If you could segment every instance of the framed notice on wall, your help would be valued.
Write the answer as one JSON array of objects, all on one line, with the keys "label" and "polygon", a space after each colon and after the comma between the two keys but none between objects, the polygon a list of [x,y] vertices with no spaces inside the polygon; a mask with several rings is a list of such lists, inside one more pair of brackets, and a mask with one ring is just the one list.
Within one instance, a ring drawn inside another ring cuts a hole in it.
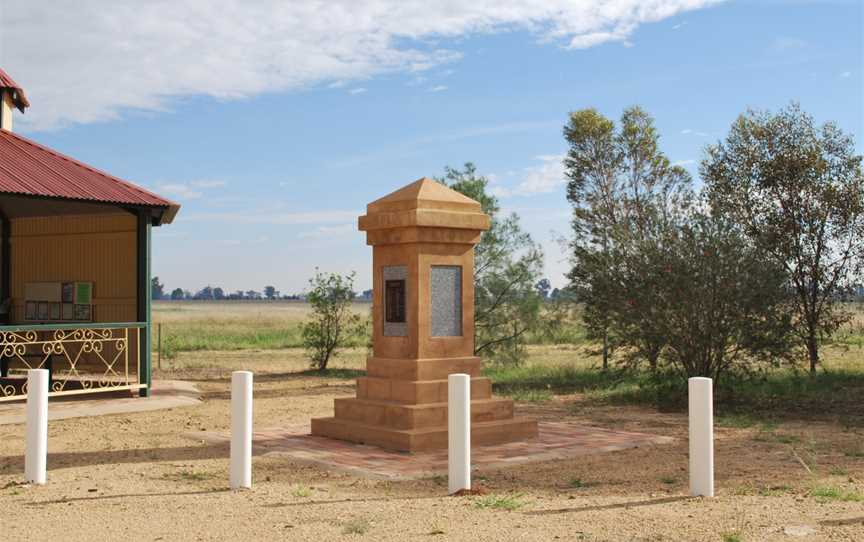
[{"label": "framed notice on wall", "polygon": [[93,282],[64,281],[62,282],[33,282],[25,284],[25,320],[48,323],[59,322],[91,322],[93,318]]},{"label": "framed notice on wall", "polygon": [[49,302],[39,302],[37,306],[37,319],[43,321],[49,319]]},{"label": "framed notice on wall", "polygon": [[77,304],[88,305],[92,304],[92,297],[93,283],[89,282],[75,282],[75,297],[74,302]]},{"label": "framed notice on wall", "polygon": [[74,307],[75,320],[80,321],[92,321],[92,306],[88,304],[75,304]]},{"label": "framed notice on wall", "polygon": [[25,320],[37,320],[37,302],[33,301],[27,301],[25,307]]},{"label": "framed notice on wall", "polygon": [[75,283],[71,282],[66,282],[62,284],[62,303],[73,303],[75,296]]}]

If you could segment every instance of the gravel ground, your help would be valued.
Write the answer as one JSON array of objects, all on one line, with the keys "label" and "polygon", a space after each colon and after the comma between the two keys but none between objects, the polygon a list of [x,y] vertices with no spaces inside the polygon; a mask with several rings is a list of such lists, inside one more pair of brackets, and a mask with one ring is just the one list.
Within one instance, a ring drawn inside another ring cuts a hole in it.
[{"label": "gravel ground", "polygon": [[[228,431],[228,365],[255,369],[255,425],[265,427],[302,423],[332,411],[332,398],[354,393],[352,381],[288,373],[296,360],[265,353],[203,353],[165,376],[196,380],[204,399],[200,405],[172,410],[52,422],[49,429],[49,485],[39,487],[22,486],[24,426],[0,426],[0,540],[314,540],[643,540],[730,541],[773,540],[864,540],[864,479],[864,428],[829,419],[717,428],[716,463],[718,496],[712,500],[687,498],[686,417],[681,413],[661,413],[649,408],[591,405],[578,395],[556,396],[552,402],[518,404],[520,414],[618,429],[640,431],[678,437],[672,444],[481,472],[475,480],[490,492],[484,497],[446,497],[446,481],[439,478],[408,482],[374,481],[294,463],[278,455],[253,459],[254,489],[236,492],[228,491],[226,450],[182,437],[188,431]],[[362,352],[342,359],[345,368],[358,365]]]}]

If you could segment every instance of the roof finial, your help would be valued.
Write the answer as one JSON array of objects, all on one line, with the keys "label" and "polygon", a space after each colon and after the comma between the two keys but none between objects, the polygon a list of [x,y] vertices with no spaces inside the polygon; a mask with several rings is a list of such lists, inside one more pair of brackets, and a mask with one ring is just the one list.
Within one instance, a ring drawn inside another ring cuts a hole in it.
[{"label": "roof finial", "polygon": [[8,131],[12,131],[12,111],[13,107],[18,109],[22,113],[30,105],[23,90],[4,70],[0,69],[0,128]]}]

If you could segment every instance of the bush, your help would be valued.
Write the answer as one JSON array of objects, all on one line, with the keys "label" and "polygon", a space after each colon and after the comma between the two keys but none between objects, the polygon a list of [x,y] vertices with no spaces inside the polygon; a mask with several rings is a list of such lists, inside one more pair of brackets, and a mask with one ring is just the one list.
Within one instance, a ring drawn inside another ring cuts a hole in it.
[{"label": "bush", "polygon": [[644,264],[637,270],[643,275],[657,277],[647,285],[655,289],[652,310],[658,318],[653,327],[665,341],[663,358],[687,377],[702,376],[718,379],[730,369],[749,370],[758,363],[773,364],[788,358],[794,343],[792,324],[784,283],[785,275],[782,268],[767,261],[759,249],[750,244],[729,221],[717,216],[697,213],[667,235],[660,245],[648,245],[637,258]]},{"label": "bush", "polygon": [[326,370],[329,360],[337,355],[339,348],[347,346],[347,342],[362,324],[360,316],[352,311],[351,306],[355,294],[353,290],[355,273],[344,276],[334,273],[323,274],[316,270],[316,274],[310,281],[310,291],[305,295],[312,308],[311,320],[304,323],[302,327],[303,342],[311,361],[312,366],[320,371]]}]

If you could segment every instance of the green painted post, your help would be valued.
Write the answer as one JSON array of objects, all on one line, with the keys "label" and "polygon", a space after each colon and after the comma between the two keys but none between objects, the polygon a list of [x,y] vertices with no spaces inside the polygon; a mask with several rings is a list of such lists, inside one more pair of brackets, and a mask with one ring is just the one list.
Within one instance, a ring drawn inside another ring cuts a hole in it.
[{"label": "green painted post", "polygon": [[152,222],[150,215],[145,209],[139,212],[138,227],[138,252],[138,321],[145,324],[140,330],[139,359],[139,383],[148,386],[140,390],[140,396],[145,397],[150,396],[152,383],[152,361],[151,328],[152,324],[151,309],[152,298],[151,283],[151,244]]}]

